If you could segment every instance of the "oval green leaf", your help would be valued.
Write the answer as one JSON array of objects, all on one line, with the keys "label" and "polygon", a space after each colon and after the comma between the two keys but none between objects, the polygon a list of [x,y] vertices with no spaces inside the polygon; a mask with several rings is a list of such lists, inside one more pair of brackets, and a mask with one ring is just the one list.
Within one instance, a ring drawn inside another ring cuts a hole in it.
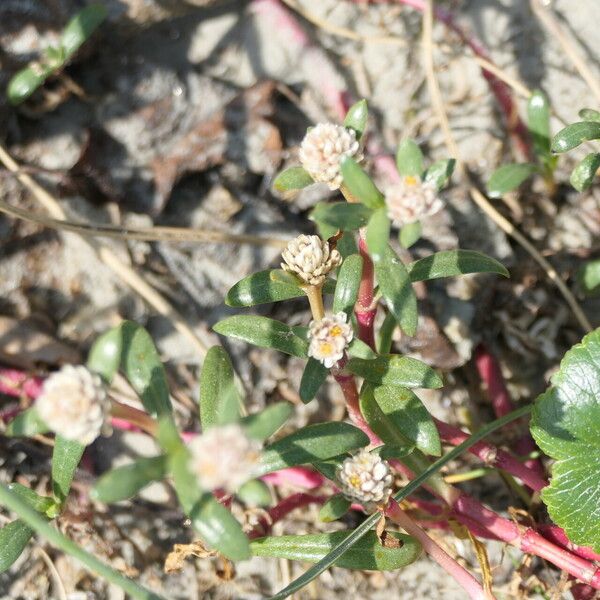
[{"label": "oval green leaf", "polygon": [[61,37],[61,45],[67,59],[79,49],[79,48],[91,35],[104,20],[107,15],[107,8],[103,5],[98,3],[89,5],[76,14],[69,22],[63,31]]},{"label": "oval green leaf", "polygon": [[351,502],[341,494],[336,494],[327,500],[320,509],[319,514],[319,520],[328,523],[339,519],[347,513],[351,506]]},{"label": "oval green leaf", "polygon": [[442,387],[443,383],[437,372],[423,362],[408,356],[388,355],[369,360],[358,358],[351,358],[347,364],[347,369],[368,381],[377,385],[392,385],[410,388],[425,388],[434,389]]},{"label": "oval green leaf", "polygon": [[587,190],[592,184],[594,178],[600,166],[600,153],[590,153],[582,160],[578,164],[573,170],[570,177],[570,183],[575,189],[581,192]]},{"label": "oval green leaf", "polygon": [[383,207],[374,211],[368,223],[366,233],[366,241],[370,256],[375,264],[379,262],[383,259],[388,246],[391,224],[390,220],[387,214],[387,209]]},{"label": "oval green leaf", "polygon": [[455,159],[451,158],[437,161],[430,166],[426,171],[424,175],[424,181],[433,184],[438,191],[445,186],[452,174],[456,163]]},{"label": "oval green leaf", "polygon": [[15,520],[3,526],[0,530],[0,574],[9,569],[12,564],[16,561],[23,551],[29,540],[33,536],[33,532],[22,520]]},{"label": "oval green leaf", "polygon": [[268,303],[277,302],[304,296],[305,292],[295,283],[291,279],[285,282],[273,277],[273,270],[267,270],[255,273],[241,280],[232,287],[228,292],[225,299],[225,303],[229,306],[234,307],[248,307]]},{"label": "oval green leaf", "polygon": [[338,229],[343,231],[356,230],[366,225],[373,211],[363,204],[359,203],[337,202],[331,203],[319,202],[310,213],[309,218],[321,226],[324,226],[335,233]]},{"label": "oval green leaf", "polygon": [[528,127],[533,143],[534,153],[542,160],[546,160],[550,154],[550,106],[547,96],[540,90],[534,90],[528,101],[527,107],[528,117]]},{"label": "oval green leaf", "polygon": [[[336,566],[348,569],[389,571],[399,569],[417,560],[421,554],[421,546],[414,538],[397,532],[385,531],[386,546],[381,545],[375,531],[371,531],[362,537],[348,550],[333,563]],[[346,531],[320,534],[280,536],[274,536],[256,539],[251,542],[252,555],[282,558],[307,562],[317,562],[323,558],[350,534]]]},{"label": "oval green leaf", "polygon": [[497,169],[492,175],[488,183],[487,188],[489,196],[493,198],[498,198],[511,191],[517,188],[528,178],[537,171],[537,166],[530,163],[517,163],[504,165]]},{"label": "oval green leaf", "polygon": [[275,179],[272,186],[279,192],[283,192],[302,189],[314,183],[314,181],[307,171],[302,167],[296,166],[298,167],[291,167],[281,172]]},{"label": "oval green leaf", "polygon": [[267,407],[260,412],[248,416],[241,419],[240,424],[245,430],[247,435],[252,438],[262,441],[270,437],[280,429],[293,413],[293,405],[287,402],[278,402]]},{"label": "oval green leaf", "polygon": [[76,441],[66,439],[61,436],[56,436],[52,457],[52,485],[54,495],[58,503],[62,505],[67,498],[75,472],[85,449],[85,446]]},{"label": "oval green leaf", "polygon": [[347,349],[348,355],[353,357],[367,359],[373,359],[377,357],[377,355],[370,346],[358,338],[355,337],[349,345]]},{"label": "oval green leaf", "polygon": [[352,158],[346,157],[341,164],[341,168],[344,184],[347,188],[352,196],[357,201],[374,210],[385,206],[384,196],[377,188],[370,177],[363,170]]},{"label": "oval green leaf", "polygon": [[5,435],[10,436],[16,436],[29,437],[48,432],[49,429],[43,421],[34,406],[18,414],[15,418],[11,420],[6,429]]},{"label": "oval green leaf", "polygon": [[415,221],[415,222],[406,224],[400,229],[399,234],[399,242],[402,247],[406,249],[410,248],[413,245],[420,239],[422,232],[422,227],[420,221]]},{"label": "oval green leaf", "polygon": [[590,296],[597,295],[600,291],[600,258],[586,263],[577,271],[577,280],[582,290],[585,294]]},{"label": "oval green leaf", "polygon": [[217,323],[213,328],[219,334],[253,344],[260,347],[271,348],[301,358],[307,358],[308,343],[306,339],[297,335],[291,327],[279,321],[265,317],[250,315],[237,315],[225,319]]},{"label": "oval green leaf", "polygon": [[582,120],[587,121],[593,121],[600,122],[600,112],[596,110],[586,108],[579,111],[579,116]]},{"label": "oval green leaf", "polygon": [[30,488],[17,483],[10,483],[7,487],[12,492],[20,498],[24,502],[36,511],[44,514],[56,504],[53,499],[49,497],[40,495]]},{"label": "oval green leaf", "polygon": [[269,486],[260,479],[254,479],[256,480],[251,480],[242,485],[237,492],[236,495],[245,505],[252,508],[261,507],[269,507],[273,502],[273,497]]},{"label": "oval green leaf", "polygon": [[355,131],[357,140],[360,140],[366,128],[368,119],[368,107],[366,99],[362,99],[353,105],[348,111],[345,117],[343,124],[346,128],[351,129]]},{"label": "oval green leaf", "polygon": [[396,163],[398,171],[402,176],[413,176],[421,178],[424,170],[423,161],[423,155],[418,145],[412,139],[404,139],[399,146],[396,155]]},{"label": "oval green leaf", "polygon": [[11,104],[16,105],[21,103],[31,96],[35,90],[41,86],[49,74],[45,69],[30,66],[18,71],[11,79],[7,88],[7,95]]},{"label": "oval green leaf", "polygon": [[305,403],[307,403],[314,399],[318,391],[327,378],[329,371],[322,363],[313,358],[309,358],[304,369],[300,384],[299,393],[301,400]]},{"label": "oval green leaf", "polygon": [[474,273],[495,273],[509,278],[509,273],[503,265],[494,259],[481,253],[470,250],[451,250],[439,252],[409,264],[407,268],[411,281],[415,282]]},{"label": "oval green leaf", "polygon": [[333,305],[333,313],[344,312],[349,315],[352,311],[356,302],[361,279],[363,263],[362,257],[356,253],[345,258],[339,270],[334,296]]},{"label": "oval green leaf", "polygon": [[129,464],[114,469],[103,475],[95,485],[91,492],[91,497],[96,500],[108,504],[129,499],[135,495],[142,489],[151,483],[165,477],[168,471],[168,460],[166,456],[140,458]]},{"label": "oval green leaf", "polygon": [[571,124],[562,129],[552,140],[552,151],[556,153],[566,152],[578,146],[585,141],[600,139],[600,122],[594,121],[583,121]]}]

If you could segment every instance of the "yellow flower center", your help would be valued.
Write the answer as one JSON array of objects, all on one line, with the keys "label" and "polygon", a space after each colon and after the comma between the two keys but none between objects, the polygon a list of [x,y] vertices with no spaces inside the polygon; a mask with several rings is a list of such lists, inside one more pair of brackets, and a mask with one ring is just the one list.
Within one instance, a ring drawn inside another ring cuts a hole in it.
[{"label": "yellow flower center", "polygon": [[361,484],[361,480],[359,476],[355,474],[349,477],[349,481],[350,485],[354,488],[359,488]]},{"label": "yellow flower center", "polygon": [[412,186],[416,186],[418,182],[417,178],[413,176],[406,176],[404,180],[407,185]]},{"label": "yellow flower center", "polygon": [[334,337],[338,337],[338,336],[342,335],[342,328],[338,325],[334,325],[330,330],[330,335]]},{"label": "yellow flower center", "polygon": [[329,342],[321,342],[319,346],[320,352],[323,355],[329,355],[333,353],[333,347],[331,343]]}]

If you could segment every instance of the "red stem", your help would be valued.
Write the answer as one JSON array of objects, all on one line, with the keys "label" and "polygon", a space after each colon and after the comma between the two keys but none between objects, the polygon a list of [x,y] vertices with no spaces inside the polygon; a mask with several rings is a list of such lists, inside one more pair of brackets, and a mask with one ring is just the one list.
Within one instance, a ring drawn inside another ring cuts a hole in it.
[{"label": "red stem", "polygon": [[0,393],[19,398],[23,396],[30,398],[35,398],[40,394],[43,382],[43,378],[31,376],[26,372],[10,368],[0,368]]},{"label": "red stem", "polygon": [[314,489],[326,484],[329,480],[319,473],[305,467],[291,467],[264,475],[261,479],[273,485],[289,485],[301,487],[305,489]]},{"label": "red stem", "polygon": [[374,323],[377,309],[374,303],[374,265],[368,253],[365,240],[361,232],[359,239],[359,248],[360,254],[363,260],[363,267],[357,300],[355,307],[355,311],[358,327],[358,332],[360,340],[367,344],[375,351]]}]

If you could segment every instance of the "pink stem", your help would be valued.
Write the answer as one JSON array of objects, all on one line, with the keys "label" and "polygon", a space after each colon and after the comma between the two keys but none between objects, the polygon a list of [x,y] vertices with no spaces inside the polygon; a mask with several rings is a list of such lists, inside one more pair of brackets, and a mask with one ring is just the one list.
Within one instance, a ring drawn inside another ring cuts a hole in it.
[{"label": "pink stem", "polygon": [[[546,479],[542,477],[534,470],[518,460],[507,452],[491,444],[482,441],[472,446],[468,451],[476,456],[486,464],[492,466],[499,468],[518,478],[525,484],[535,491],[539,491],[548,485]],[[468,439],[469,434],[453,426],[434,418],[436,425],[443,440],[451,445],[456,446]]]},{"label": "pink stem", "polygon": [[592,561],[600,562],[600,554],[596,553],[592,548],[577,545],[572,543],[568,538],[563,529],[555,525],[549,524],[542,524],[537,526],[537,529],[545,538],[562,547],[585,559]]},{"label": "pink stem", "polygon": [[394,500],[391,500],[386,511],[387,516],[400,526],[410,535],[420,542],[425,552],[461,585],[471,599],[476,600],[480,600],[486,598],[493,598],[492,594],[486,594],[478,581],[455,560],[450,556],[433,540],[428,536],[426,532],[413,521],[399,506]]},{"label": "pink stem", "polygon": [[365,240],[361,232],[359,239],[359,248],[360,254],[363,260],[363,266],[357,301],[355,307],[355,312],[357,320],[359,337],[361,341],[367,344],[375,351],[374,323],[377,309],[374,305],[374,265],[368,253]]},{"label": "pink stem", "polygon": [[329,481],[321,474],[305,467],[290,467],[264,475],[261,479],[273,485],[289,485],[301,487],[305,489],[314,489],[320,487]]},{"label": "pink stem", "polygon": [[31,399],[36,397],[40,394],[43,382],[43,378],[31,376],[25,372],[17,369],[7,368],[0,368],[0,393],[15,397],[20,397],[24,396]]},{"label": "pink stem", "polygon": [[[480,376],[487,388],[488,395],[497,418],[501,417],[513,411],[515,408],[505,383],[500,366],[495,356],[481,344],[475,351],[475,363]],[[527,425],[522,420],[510,423],[506,428],[515,430],[521,427],[526,431],[514,443],[515,454],[527,456],[538,449],[529,433]],[[525,462],[525,466],[534,471],[540,478],[545,478],[545,471],[540,461],[536,459],[530,459]]]}]

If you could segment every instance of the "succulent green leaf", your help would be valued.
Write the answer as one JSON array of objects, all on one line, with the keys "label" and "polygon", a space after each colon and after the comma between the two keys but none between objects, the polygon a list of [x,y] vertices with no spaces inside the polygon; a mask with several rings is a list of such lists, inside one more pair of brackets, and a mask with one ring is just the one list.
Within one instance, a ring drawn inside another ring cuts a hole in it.
[{"label": "succulent green leaf", "polygon": [[600,259],[594,259],[596,260],[589,261],[580,267],[577,274],[577,279],[580,287],[585,294],[591,296],[597,295],[600,291]]},{"label": "succulent green leaf", "polygon": [[131,321],[124,321],[98,338],[90,350],[87,367],[101,375],[106,382],[110,383],[117,371],[121,369],[129,382],[139,396],[147,412],[153,416],[159,416],[170,414],[172,409],[169,397],[169,390],[165,370],[151,336],[143,327]]},{"label": "succulent green leaf", "polygon": [[592,184],[594,178],[600,166],[600,153],[590,153],[582,160],[578,164],[573,170],[570,177],[570,181],[573,187],[580,192],[587,190]]},{"label": "succulent green leaf", "polygon": [[568,151],[578,146],[585,141],[600,139],[600,122],[596,121],[584,121],[571,124],[562,129],[552,140],[552,151],[556,153],[560,153]]},{"label": "succulent green leaf", "polygon": [[61,45],[67,58],[73,55],[79,48],[92,34],[104,20],[107,15],[107,8],[103,5],[99,3],[89,5],[76,14],[69,22],[63,31],[61,37]]},{"label": "succulent green leaf", "polygon": [[530,163],[514,163],[501,166],[492,175],[488,183],[487,188],[489,196],[493,198],[498,198],[511,191],[516,189],[538,169],[537,165]]},{"label": "succulent green leaf", "polygon": [[503,265],[494,259],[476,251],[468,250],[450,250],[439,252],[409,264],[407,268],[411,282],[415,282],[474,273],[493,273],[508,277],[509,273]]},{"label": "succulent green leaf", "polygon": [[279,321],[265,317],[250,315],[235,315],[219,322],[212,328],[219,334],[253,344],[260,347],[271,348],[299,358],[307,358],[308,343],[305,337],[299,337],[293,328]]},{"label": "succulent green leaf", "polygon": [[345,258],[339,270],[334,296],[333,305],[333,313],[344,312],[349,315],[352,311],[356,302],[361,279],[363,263],[362,257],[356,253]]},{"label": "succulent green leaf", "polygon": [[273,496],[267,484],[258,479],[254,479],[247,482],[240,487],[236,494],[237,497],[247,506],[252,508],[259,507],[267,507],[271,505],[273,501]]},{"label": "succulent green leaf", "polygon": [[352,158],[346,157],[341,164],[341,170],[344,183],[353,198],[357,201],[374,210],[385,206],[383,194],[378,190],[372,180],[358,164]]},{"label": "succulent green leaf", "polygon": [[286,169],[277,175],[273,183],[274,188],[279,192],[283,192],[302,189],[314,183],[313,179],[306,170],[302,167],[297,166]]},{"label": "succulent green leaf", "polygon": [[38,512],[46,514],[55,504],[54,500],[47,496],[41,496],[31,489],[18,483],[11,483],[6,487],[32,508]]},{"label": "succulent green leaf", "polygon": [[600,552],[600,458],[600,329],[596,329],[565,354],[558,371],[552,378],[552,386],[536,400],[530,425],[531,431],[541,450],[554,459],[550,485],[542,490],[542,497],[554,522],[564,529],[572,543],[592,547],[596,552]]},{"label": "succulent green leaf", "polygon": [[385,255],[388,246],[391,224],[390,220],[387,214],[387,209],[383,207],[373,212],[367,226],[366,235],[366,242],[369,253],[374,263],[380,262]]},{"label": "succulent green leaf", "polygon": [[438,191],[446,185],[454,170],[455,164],[456,162],[454,158],[435,161],[426,171],[424,175],[424,181],[433,184]]},{"label": "succulent green leaf", "polygon": [[352,230],[356,230],[366,225],[372,213],[372,209],[360,203],[337,202],[331,203],[319,202],[310,213],[310,218],[321,226],[325,226],[334,233],[339,229],[345,231]]},{"label": "succulent green leaf", "polygon": [[343,125],[347,128],[355,131],[357,140],[360,140],[366,129],[368,118],[368,107],[366,99],[362,99],[353,105],[348,111],[344,120]]},{"label": "succulent green leaf", "polygon": [[266,447],[263,452],[260,469],[258,475],[261,475],[287,467],[322,461],[365,446],[369,443],[368,437],[359,429],[349,424],[342,422],[330,422],[306,426]]},{"label": "succulent green leaf", "polygon": [[412,139],[404,139],[399,146],[396,155],[396,163],[398,171],[402,176],[413,176],[421,178],[424,170],[423,159],[423,155],[418,145]]},{"label": "succulent green leaf", "polygon": [[600,122],[600,112],[596,110],[586,108],[579,111],[579,116],[582,120],[587,121],[593,121]]},{"label": "succulent green leaf", "polygon": [[76,441],[66,439],[61,436],[56,436],[55,441],[52,458],[52,483],[54,496],[59,504],[64,504],[69,492],[75,472],[85,449],[85,446]]},{"label": "succulent green leaf", "polygon": [[103,475],[97,482],[91,492],[91,497],[96,500],[108,504],[129,499],[149,484],[165,477],[168,471],[168,460],[165,455],[139,458],[131,463],[111,470]]},{"label": "succulent green leaf", "polygon": [[282,281],[278,274],[284,272],[268,270],[255,273],[241,280],[232,287],[228,292],[225,299],[225,303],[229,306],[234,307],[247,307],[262,304],[282,301],[290,299],[304,296],[305,292],[294,282],[293,278],[288,279],[288,281]]},{"label": "succulent green leaf", "polygon": [[213,346],[207,353],[203,363],[200,378],[200,417],[203,430],[216,425],[224,425],[235,421],[239,418],[242,399],[235,382],[233,366],[230,358],[226,351],[220,346]]},{"label": "succulent green leaf", "polygon": [[375,275],[382,295],[390,311],[395,317],[400,327],[407,335],[412,336],[416,331],[418,318],[416,297],[406,267],[392,249],[388,247],[382,259],[375,263]]},{"label": "succulent green leaf", "polygon": [[528,126],[533,142],[534,153],[543,161],[547,160],[550,155],[550,106],[547,96],[540,90],[534,90],[529,99],[527,104],[528,120]]},{"label": "succulent green leaf", "polygon": [[339,519],[347,513],[351,506],[351,502],[341,494],[336,494],[330,498],[324,503],[319,512],[319,520],[328,523]]},{"label": "succulent green leaf", "polygon": [[407,249],[414,245],[420,238],[422,233],[422,227],[420,221],[415,221],[415,222],[406,224],[400,229],[399,236],[399,243],[403,248]]},{"label": "succulent green leaf", "polygon": [[[334,565],[342,568],[351,569],[389,571],[401,568],[417,560],[421,554],[421,546],[415,539],[397,532],[386,531],[385,535],[388,545],[383,547],[373,530],[365,535],[335,561]],[[251,542],[252,555],[282,558],[307,562],[318,562],[337,546],[350,534],[346,531],[332,533],[282,536],[273,536],[256,539]]]},{"label": "succulent green leaf", "polygon": [[301,400],[305,403],[307,403],[314,399],[318,391],[326,379],[329,372],[329,370],[320,362],[311,357],[307,362],[304,369],[300,384],[299,393]]},{"label": "succulent green leaf", "polygon": [[358,358],[367,359],[373,359],[377,357],[377,354],[372,350],[370,346],[361,340],[359,338],[355,337],[348,346],[347,351],[349,356]]},{"label": "succulent green leaf", "polygon": [[16,105],[21,103],[33,94],[34,91],[42,85],[51,72],[43,67],[37,66],[29,66],[17,72],[11,79],[7,88],[7,95],[11,104]]},{"label": "succulent green leaf", "polygon": [[270,437],[280,429],[293,413],[293,406],[287,402],[279,402],[271,405],[259,412],[248,416],[241,419],[240,423],[250,438],[256,439],[261,441]]},{"label": "succulent green leaf", "polygon": [[437,372],[424,363],[411,357],[398,355],[386,355],[370,360],[358,358],[351,358],[348,362],[346,368],[355,374],[376,385],[385,385],[400,386],[410,388],[427,388],[434,389],[442,387],[443,383]]},{"label": "succulent green leaf", "polygon": [[341,237],[337,243],[337,249],[340,253],[344,259],[353,254],[355,254],[358,252],[358,248],[356,242],[354,233],[350,231],[344,231]]},{"label": "succulent green leaf", "polygon": [[[409,440],[419,449],[426,454],[441,456],[441,446],[439,433],[431,416],[417,395],[409,389],[397,386],[380,386],[374,389],[374,397],[379,407],[389,421]],[[384,439],[385,443],[395,444],[390,439],[389,443]]]},{"label": "succulent green leaf", "polygon": [[391,312],[386,314],[385,318],[377,334],[377,349],[379,354],[390,354],[393,341],[393,335],[397,326],[397,322],[393,314]]},{"label": "succulent green leaf", "polygon": [[33,531],[22,520],[15,520],[3,526],[0,530],[0,574],[9,569],[12,564],[16,561],[23,551],[29,540],[33,536]]},{"label": "succulent green leaf", "polygon": [[5,435],[10,436],[15,436],[29,437],[48,432],[49,429],[43,421],[34,406],[18,414],[15,418],[11,420],[6,429]]}]

